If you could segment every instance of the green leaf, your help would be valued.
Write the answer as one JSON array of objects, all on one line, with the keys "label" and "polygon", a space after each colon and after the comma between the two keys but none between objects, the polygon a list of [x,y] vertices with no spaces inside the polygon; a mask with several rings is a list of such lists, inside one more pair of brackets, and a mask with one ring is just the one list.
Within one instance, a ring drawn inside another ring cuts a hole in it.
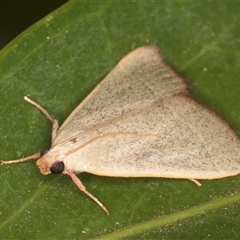
[{"label": "green leaf", "polygon": [[[239,52],[240,38],[239,3],[235,2],[216,3],[212,2],[151,2],[139,1],[135,2],[87,1],[71,1],[66,4],[31,27],[20,35],[0,52],[0,64],[1,74],[0,87],[1,91],[0,98],[0,139],[1,159],[14,159],[30,155],[50,146],[51,124],[43,114],[23,100],[23,96],[28,95],[43,106],[62,123],[71,112],[106,75],[120,59],[133,49],[143,45],[155,44],[160,47],[164,56],[180,73],[188,79],[194,94],[200,101],[213,108],[231,123],[236,131],[240,133],[240,80],[240,56]],[[43,176],[35,165],[35,160],[20,164],[0,165],[0,183],[1,193],[0,216],[0,239],[91,239],[95,238],[110,239],[194,239],[229,239],[239,239],[240,207],[239,209],[240,195],[239,190],[240,176],[202,182],[203,186],[199,188],[190,181],[155,178],[143,179],[101,177],[83,173],[79,175],[86,188],[102,201],[110,211],[111,216],[107,217],[103,211],[91,200],[77,189],[69,177],[63,175],[55,176],[51,175]]]}]

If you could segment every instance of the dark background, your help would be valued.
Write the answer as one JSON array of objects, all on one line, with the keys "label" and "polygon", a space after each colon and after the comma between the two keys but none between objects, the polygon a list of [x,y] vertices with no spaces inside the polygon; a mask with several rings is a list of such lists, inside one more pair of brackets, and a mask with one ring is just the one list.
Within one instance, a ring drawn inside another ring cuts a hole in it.
[{"label": "dark background", "polygon": [[50,1],[42,0],[16,1],[0,0],[0,50],[5,46],[13,39],[22,32],[30,26],[50,13],[68,1],[64,0]]}]

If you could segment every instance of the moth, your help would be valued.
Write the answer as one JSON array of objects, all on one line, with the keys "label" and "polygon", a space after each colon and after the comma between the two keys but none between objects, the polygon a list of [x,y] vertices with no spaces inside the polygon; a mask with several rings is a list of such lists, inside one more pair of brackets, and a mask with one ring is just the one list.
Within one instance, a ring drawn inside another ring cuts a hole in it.
[{"label": "moth", "polygon": [[225,121],[209,108],[204,106],[192,97],[189,91],[189,86],[186,81],[175,72],[162,58],[156,46],[143,46],[133,51],[123,58],[117,65],[74,110],[59,129],[58,122],[41,106],[27,97],[23,98],[42,111],[52,123],[52,141],[51,148],[47,151],[40,152],[25,158],[1,162],[6,164],[22,162],[34,158],[39,158],[36,163],[43,175],[64,173],[70,176],[77,187],[91,198],[109,215],[109,211],[97,198],[87,191],[76,174],[83,172],[104,176],[117,177],[154,177],[188,179],[200,186],[199,179],[214,179],[237,175],[240,171],[240,142],[238,137],[226,121]]}]

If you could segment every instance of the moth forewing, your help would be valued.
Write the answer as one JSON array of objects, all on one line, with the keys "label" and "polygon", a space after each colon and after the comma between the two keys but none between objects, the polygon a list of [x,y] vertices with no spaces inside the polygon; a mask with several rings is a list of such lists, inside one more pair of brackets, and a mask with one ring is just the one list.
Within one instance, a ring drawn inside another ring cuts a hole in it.
[{"label": "moth forewing", "polygon": [[239,150],[240,146],[239,139],[229,126],[219,117],[211,111],[190,97],[184,94],[178,94],[164,100],[147,105],[136,111],[130,111],[124,114],[124,118],[119,117],[89,132],[80,134],[80,138],[75,136],[75,141],[70,140],[63,145],[60,144],[59,149],[66,149],[61,158],[69,169],[73,169],[75,173],[86,172],[98,175],[120,177],[159,177],[174,178],[197,179],[210,179],[239,174],[240,154]]},{"label": "moth forewing", "polygon": [[156,46],[144,46],[133,51],[122,59],[117,65],[74,110],[65,121],[60,128],[56,137],[53,142],[53,145],[60,143],[69,138],[79,133],[85,132],[108,122],[120,116],[124,113],[141,107],[157,101],[161,101],[174,94],[181,93],[188,93],[189,86],[186,81],[168,66],[160,55],[159,50]]}]

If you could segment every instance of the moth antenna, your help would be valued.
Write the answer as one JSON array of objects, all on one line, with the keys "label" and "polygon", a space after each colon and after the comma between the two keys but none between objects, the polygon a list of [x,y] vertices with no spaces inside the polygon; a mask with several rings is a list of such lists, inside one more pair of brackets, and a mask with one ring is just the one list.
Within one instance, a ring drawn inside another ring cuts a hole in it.
[{"label": "moth antenna", "polygon": [[37,108],[51,121],[53,125],[52,126],[52,132],[51,136],[52,142],[56,136],[57,132],[57,131],[59,127],[58,121],[51,116],[46,109],[45,109],[39,104],[35,102],[26,96],[24,96],[24,100],[31,104]]},{"label": "moth antenna", "polygon": [[46,110],[40,105],[32,100],[26,96],[24,96],[24,100],[35,106],[37,108],[42,112],[43,112],[46,117],[53,123],[54,122],[54,118],[52,117],[51,116],[47,111],[48,110]]},{"label": "moth antenna", "polygon": [[92,199],[105,211],[107,215],[111,215],[110,214],[107,208],[94,196],[89,192],[87,191],[85,187],[80,180],[71,170],[67,170],[67,174],[71,177],[74,183],[76,184],[78,188]]},{"label": "moth antenna", "polygon": [[28,160],[40,158],[40,152],[36,153],[30,156],[14,160],[10,160],[4,161],[3,160],[1,161],[3,164],[7,164],[20,163]]}]

